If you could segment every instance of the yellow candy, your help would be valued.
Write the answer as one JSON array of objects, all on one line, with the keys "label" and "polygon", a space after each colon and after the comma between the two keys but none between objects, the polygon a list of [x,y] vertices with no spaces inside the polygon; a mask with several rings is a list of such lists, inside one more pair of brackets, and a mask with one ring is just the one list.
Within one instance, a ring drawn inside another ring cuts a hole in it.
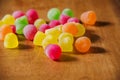
[{"label": "yellow candy", "polygon": [[0,27],[5,24],[4,23],[3,21],[0,21]]},{"label": "yellow candy", "polygon": [[44,39],[46,35],[42,32],[38,31],[35,35],[33,42],[34,45],[42,46],[42,42]]},{"label": "yellow candy", "polygon": [[5,36],[4,43],[4,47],[7,48],[16,48],[18,45],[18,40],[17,36],[13,33],[9,33]]},{"label": "yellow candy", "polygon": [[2,20],[5,24],[12,25],[14,25],[15,19],[12,15],[11,15],[8,14],[4,16]]},{"label": "yellow candy", "polygon": [[42,19],[37,19],[34,24],[38,29],[42,24],[46,24],[46,21]]}]

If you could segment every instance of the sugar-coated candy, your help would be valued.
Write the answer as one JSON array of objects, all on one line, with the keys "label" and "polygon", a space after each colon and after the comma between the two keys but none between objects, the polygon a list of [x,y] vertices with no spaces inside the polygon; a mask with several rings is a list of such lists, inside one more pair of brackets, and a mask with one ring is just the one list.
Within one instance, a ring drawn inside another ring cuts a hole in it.
[{"label": "sugar-coated candy", "polygon": [[16,29],[16,33],[19,34],[23,34],[23,30],[26,25],[28,25],[28,21],[26,16],[22,16],[22,17],[16,19],[15,23]]},{"label": "sugar-coated candy", "polygon": [[34,45],[42,46],[42,42],[46,36],[43,32],[39,31],[35,34],[33,42]]},{"label": "sugar-coated candy", "polygon": [[87,37],[81,37],[77,38],[77,40],[75,42],[75,46],[76,50],[82,53],[84,53],[88,51],[90,49],[91,43],[90,39]]},{"label": "sugar-coated candy", "polygon": [[25,27],[23,30],[24,36],[27,38],[25,39],[32,40],[33,40],[35,35],[37,31],[37,29],[34,25],[30,24],[26,26]]},{"label": "sugar-coated candy", "polygon": [[16,33],[16,26],[14,25],[10,25],[11,28],[13,33]]},{"label": "sugar-coated candy", "polygon": [[82,24],[78,23],[76,23],[77,29],[78,27],[78,33],[74,36],[76,37],[83,36],[85,33],[85,28]]},{"label": "sugar-coated candy", "polygon": [[42,24],[39,28],[38,30],[44,33],[45,33],[46,30],[50,28],[51,27],[47,24]]},{"label": "sugar-coated candy", "polygon": [[61,50],[60,46],[55,44],[49,44],[45,49],[45,53],[47,57],[53,60],[59,60],[61,56],[62,51]]},{"label": "sugar-coated candy", "polygon": [[62,14],[69,15],[67,16],[73,17],[74,15],[73,11],[71,9],[67,8],[65,8],[62,12]]},{"label": "sugar-coated candy", "polygon": [[3,21],[0,21],[0,27],[5,24],[4,23]]},{"label": "sugar-coated candy", "polygon": [[12,15],[16,20],[18,18],[25,15],[25,13],[19,10],[18,11],[14,11]]},{"label": "sugar-coated candy", "polygon": [[70,17],[68,15],[62,14],[60,16],[60,23],[63,24],[67,23],[67,21]]},{"label": "sugar-coated candy", "polygon": [[56,27],[56,26],[60,25],[60,22],[57,20],[52,20],[49,24],[50,28]]},{"label": "sugar-coated candy", "polygon": [[70,22],[65,24],[64,24],[62,28],[63,33],[64,32],[67,32],[72,34],[74,36],[78,33],[78,29],[74,22]]},{"label": "sugar-coated candy", "polygon": [[0,29],[0,40],[4,40],[4,39],[6,35],[6,34],[11,33],[12,33],[12,29],[11,29],[10,25],[3,25]]},{"label": "sugar-coated candy", "polygon": [[16,35],[13,33],[9,33],[7,34],[6,35],[4,41],[4,47],[7,48],[14,48],[18,47],[18,43],[19,45],[18,40],[18,39]]},{"label": "sugar-coated candy", "polygon": [[58,20],[60,16],[60,10],[57,8],[53,8],[49,10],[47,14],[48,19],[51,20]]},{"label": "sugar-coated candy", "polygon": [[42,24],[46,24],[46,21],[43,19],[38,19],[36,20],[35,20],[34,24],[38,29]]},{"label": "sugar-coated candy", "polygon": [[34,24],[35,20],[38,19],[38,15],[36,11],[33,9],[29,9],[26,13],[26,15],[28,19],[29,24]]},{"label": "sugar-coated candy", "polygon": [[5,24],[10,25],[14,25],[15,19],[12,15],[8,14],[6,15],[2,18],[2,20],[4,23]]},{"label": "sugar-coated candy", "polygon": [[81,22],[87,25],[94,25],[96,21],[96,13],[93,11],[87,11],[83,13],[82,13],[80,17]]},{"label": "sugar-coated candy", "polygon": [[69,18],[67,22],[74,22],[79,23],[79,19],[78,19],[74,17],[70,18]]}]

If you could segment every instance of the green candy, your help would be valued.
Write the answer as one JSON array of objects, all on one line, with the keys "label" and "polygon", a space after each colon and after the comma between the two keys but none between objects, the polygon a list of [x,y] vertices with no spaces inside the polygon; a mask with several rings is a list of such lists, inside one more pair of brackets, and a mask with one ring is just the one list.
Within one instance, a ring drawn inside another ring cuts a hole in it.
[{"label": "green candy", "polygon": [[26,16],[22,16],[24,17],[17,18],[15,22],[16,28],[16,33],[19,34],[23,34],[23,30],[26,25],[28,25],[28,21]]},{"label": "green candy", "polygon": [[63,14],[67,15],[71,17],[75,16],[74,15],[73,11],[71,9],[67,8],[63,10],[62,13]]},{"label": "green candy", "polygon": [[47,15],[49,20],[59,20],[60,14],[60,10],[57,8],[53,8],[49,10]]}]

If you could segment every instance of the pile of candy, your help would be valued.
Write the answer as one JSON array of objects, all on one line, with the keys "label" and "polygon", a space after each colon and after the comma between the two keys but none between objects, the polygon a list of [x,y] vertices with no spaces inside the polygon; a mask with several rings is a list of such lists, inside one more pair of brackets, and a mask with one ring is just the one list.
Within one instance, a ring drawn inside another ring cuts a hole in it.
[{"label": "pile of candy", "polygon": [[[55,60],[59,60],[62,52],[72,52],[74,48],[73,47],[79,52],[84,53],[88,51],[91,45],[91,42],[89,38],[82,35],[86,34],[85,33],[85,27],[79,22],[81,21],[82,23],[86,25],[94,25],[96,21],[96,16],[95,12],[91,11],[88,11],[81,14],[80,19],[80,20],[78,18],[74,17],[74,14],[72,10],[67,8],[62,11],[62,14],[58,8],[53,8],[49,10],[47,16],[50,21],[48,24],[47,24],[45,20],[38,17],[38,13],[33,9],[28,10],[26,13],[25,13],[21,11],[14,11],[12,15],[8,14],[4,16],[0,22],[0,40],[4,41],[4,47],[7,48],[14,48],[18,47],[19,43],[17,36],[17,35],[22,34],[24,35],[27,40],[29,40],[33,41],[33,44],[38,46],[42,46],[44,48],[45,52],[45,53],[50,59]],[[78,39],[75,39],[76,38]]]}]

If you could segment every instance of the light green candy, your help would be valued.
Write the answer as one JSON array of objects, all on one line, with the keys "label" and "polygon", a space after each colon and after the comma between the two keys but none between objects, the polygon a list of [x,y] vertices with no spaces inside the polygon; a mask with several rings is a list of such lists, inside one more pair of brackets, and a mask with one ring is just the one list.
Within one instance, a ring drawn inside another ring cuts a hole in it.
[{"label": "light green candy", "polygon": [[60,10],[57,8],[53,8],[49,10],[47,16],[49,20],[59,20],[60,14]]},{"label": "light green candy", "polygon": [[9,33],[5,36],[4,43],[4,47],[7,48],[14,48],[18,47],[18,40],[17,36],[13,33]]},{"label": "light green candy", "polygon": [[34,24],[38,29],[42,24],[46,24],[46,21],[42,19],[37,19],[34,23]]},{"label": "light green candy", "polygon": [[71,9],[67,8],[63,10],[62,13],[63,14],[67,15],[71,17],[75,16],[74,15],[73,11]]},{"label": "light green candy", "polygon": [[24,17],[17,18],[15,22],[16,28],[16,33],[19,34],[23,34],[23,30],[26,25],[28,25],[28,21],[26,16],[22,16]]}]

